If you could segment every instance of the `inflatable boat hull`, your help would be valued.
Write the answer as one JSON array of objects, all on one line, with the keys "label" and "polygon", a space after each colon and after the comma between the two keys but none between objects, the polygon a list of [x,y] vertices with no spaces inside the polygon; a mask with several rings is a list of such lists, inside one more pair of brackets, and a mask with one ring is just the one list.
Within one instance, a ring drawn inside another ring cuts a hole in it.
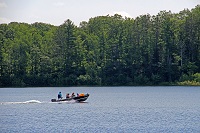
[{"label": "inflatable boat hull", "polygon": [[74,100],[78,102],[81,102],[86,101],[89,96],[89,94],[85,94],[84,96],[80,96],[74,97],[63,99],[51,99],[51,102],[56,102],[69,101]]}]

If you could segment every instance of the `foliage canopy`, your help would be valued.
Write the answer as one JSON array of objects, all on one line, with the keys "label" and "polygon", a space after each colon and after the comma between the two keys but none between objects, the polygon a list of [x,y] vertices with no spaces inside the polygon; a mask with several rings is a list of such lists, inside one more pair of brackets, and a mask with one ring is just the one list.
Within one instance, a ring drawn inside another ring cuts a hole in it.
[{"label": "foliage canopy", "polygon": [[163,83],[169,84],[178,82],[191,81],[200,82],[199,78],[200,68],[200,7],[198,4],[193,10],[184,10],[176,14],[170,12],[162,11],[154,16],[148,14],[139,16],[135,19],[129,18],[124,18],[116,13],[114,16],[100,16],[92,18],[87,22],[81,22],[79,27],[75,26],[73,22],[69,19],[59,26],[55,26],[48,24],[38,22],[31,24],[13,22],[8,24],[0,24],[0,87],[35,86],[66,86],[89,85],[159,85]]}]

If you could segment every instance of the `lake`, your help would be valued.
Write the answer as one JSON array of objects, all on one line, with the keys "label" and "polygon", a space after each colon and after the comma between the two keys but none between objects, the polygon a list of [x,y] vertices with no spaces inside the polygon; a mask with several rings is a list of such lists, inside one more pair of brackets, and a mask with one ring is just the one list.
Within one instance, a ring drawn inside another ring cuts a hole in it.
[{"label": "lake", "polygon": [[[32,133],[45,133],[43,132],[52,133],[56,132],[67,133],[80,132],[103,133],[107,132],[116,133],[124,133],[143,132],[141,133],[173,132],[180,133],[185,132],[200,133],[200,87],[175,87],[61,87],[15,88],[0,88],[0,132],[3,133],[13,132]],[[78,103],[73,101],[58,103],[53,103],[49,101],[53,98],[57,98],[57,94],[60,90],[64,97],[66,93],[89,93],[90,97],[84,103]]]}]

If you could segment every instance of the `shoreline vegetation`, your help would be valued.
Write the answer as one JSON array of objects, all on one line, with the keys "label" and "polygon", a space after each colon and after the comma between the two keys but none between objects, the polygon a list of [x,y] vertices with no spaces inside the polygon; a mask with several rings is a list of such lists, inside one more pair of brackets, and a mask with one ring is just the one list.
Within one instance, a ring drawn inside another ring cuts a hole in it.
[{"label": "shoreline vegetation", "polygon": [[150,14],[142,15],[135,18],[124,18],[120,15],[116,14],[112,16],[99,16],[92,18],[87,22],[85,21],[81,22],[79,26],[75,26],[73,22],[68,19],[62,24],[58,26],[37,22],[32,24],[13,22],[6,24],[0,24],[0,87],[26,87],[81,86],[165,86],[169,85],[188,86],[200,86],[200,4],[191,10],[185,9],[176,14],[169,11],[161,11],[156,15],[151,16]]}]

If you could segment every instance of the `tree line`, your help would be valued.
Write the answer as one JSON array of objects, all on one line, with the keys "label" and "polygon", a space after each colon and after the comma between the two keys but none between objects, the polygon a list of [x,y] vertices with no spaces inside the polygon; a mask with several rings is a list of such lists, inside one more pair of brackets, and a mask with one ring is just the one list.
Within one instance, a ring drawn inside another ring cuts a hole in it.
[{"label": "tree line", "polygon": [[82,21],[78,27],[69,19],[59,26],[36,22],[32,24],[13,22],[6,24],[0,24],[0,87],[45,86],[73,86],[92,85],[103,86],[126,85],[166,85],[195,80],[198,84],[200,82],[200,7],[199,5],[190,10],[186,9],[177,13],[173,13],[170,11],[161,11],[156,15],[152,16],[148,14],[139,16],[135,19],[131,18],[125,18],[120,15],[116,14],[112,16],[99,16],[90,18],[88,22]]}]

